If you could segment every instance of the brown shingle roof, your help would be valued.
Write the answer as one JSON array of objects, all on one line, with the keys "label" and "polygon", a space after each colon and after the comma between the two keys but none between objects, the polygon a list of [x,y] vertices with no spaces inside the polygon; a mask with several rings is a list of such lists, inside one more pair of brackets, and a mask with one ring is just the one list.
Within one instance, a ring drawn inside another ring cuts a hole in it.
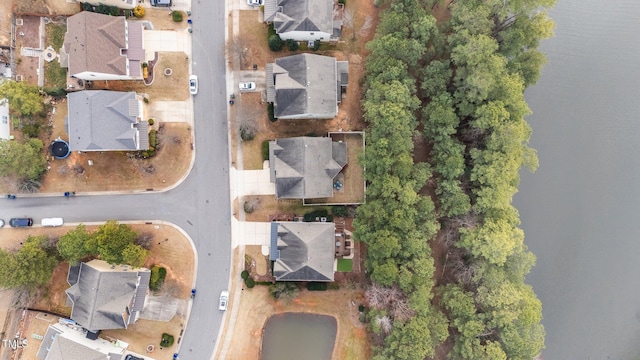
[{"label": "brown shingle roof", "polygon": [[70,76],[87,71],[120,75],[127,75],[127,57],[121,53],[121,49],[126,49],[128,45],[125,32],[126,24],[124,17],[116,17],[84,11],[67,19],[67,30],[64,41],[65,52],[69,55],[69,66]]}]

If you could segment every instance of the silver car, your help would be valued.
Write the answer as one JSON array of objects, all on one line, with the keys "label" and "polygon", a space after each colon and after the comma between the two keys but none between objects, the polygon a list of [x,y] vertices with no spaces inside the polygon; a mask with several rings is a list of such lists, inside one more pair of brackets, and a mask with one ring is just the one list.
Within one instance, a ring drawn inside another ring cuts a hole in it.
[{"label": "silver car", "polygon": [[189,78],[189,88],[190,94],[194,95],[197,94],[198,90],[198,79],[196,75],[191,75]]},{"label": "silver car", "polygon": [[248,5],[251,6],[262,6],[264,2],[264,0],[247,0]]},{"label": "silver car", "polygon": [[219,309],[220,311],[224,311],[227,309],[229,297],[229,292],[226,290],[225,290],[221,292],[219,300]]},{"label": "silver car", "polygon": [[255,82],[240,82],[239,85],[239,90],[242,91],[252,91],[256,89],[256,85]]}]

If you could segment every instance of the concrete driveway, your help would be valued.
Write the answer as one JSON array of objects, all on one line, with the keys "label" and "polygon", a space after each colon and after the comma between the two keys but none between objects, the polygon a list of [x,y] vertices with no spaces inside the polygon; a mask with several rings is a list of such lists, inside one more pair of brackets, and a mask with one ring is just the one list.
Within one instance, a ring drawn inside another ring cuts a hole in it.
[{"label": "concrete driveway", "polygon": [[[184,101],[162,101],[156,100],[147,104],[147,114],[149,118],[153,118],[163,122],[186,122],[193,126],[193,106],[190,100]],[[187,85],[185,81],[185,86]]]},{"label": "concrete driveway", "polygon": [[144,39],[145,59],[154,59],[154,52],[183,52],[186,54],[191,54],[191,34],[186,30],[146,30],[144,33]]}]

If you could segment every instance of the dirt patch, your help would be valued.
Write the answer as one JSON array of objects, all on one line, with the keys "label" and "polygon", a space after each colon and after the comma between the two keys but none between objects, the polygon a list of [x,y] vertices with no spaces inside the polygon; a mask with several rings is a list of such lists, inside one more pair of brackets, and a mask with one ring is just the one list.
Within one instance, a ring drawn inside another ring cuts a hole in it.
[{"label": "dirt patch", "polygon": [[80,3],[76,2],[71,2],[56,0],[15,0],[15,12],[18,14],[27,13],[45,15],[72,15],[81,11]]},{"label": "dirt patch", "polygon": [[267,275],[268,257],[263,255],[261,250],[262,246],[253,245],[245,246],[245,254],[251,257],[255,262],[255,270],[257,274],[262,276]]},{"label": "dirt patch", "polygon": [[183,12],[183,22],[174,22],[171,14],[172,10],[169,8],[161,8],[145,7],[145,16],[140,20],[146,21],[150,21],[153,26],[153,30],[179,30],[187,28],[187,15]]},{"label": "dirt patch", "polygon": [[[253,199],[257,199],[259,200],[258,204],[254,207],[254,211],[245,215],[245,221],[262,222],[267,222],[275,219],[292,218],[295,216],[301,216],[305,213],[314,209],[312,208],[304,207],[301,200],[283,199],[277,199],[272,195],[263,195],[259,196],[251,196],[244,199],[246,201]],[[245,204],[241,204],[242,207]]]}]

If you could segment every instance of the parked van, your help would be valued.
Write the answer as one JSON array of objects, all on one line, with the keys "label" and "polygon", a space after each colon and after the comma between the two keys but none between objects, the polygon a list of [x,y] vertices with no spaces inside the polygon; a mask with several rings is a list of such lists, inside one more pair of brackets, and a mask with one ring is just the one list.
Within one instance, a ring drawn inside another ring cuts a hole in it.
[{"label": "parked van", "polygon": [[27,227],[32,226],[33,222],[33,218],[14,218],[10,219],[9,223],[11,227]]},{"label": "parked van", "polygon": [[41,225],[44,227],[55,227],[62,226],[64,222],[63,223],[63,218],[43,218],[41,222]]}]

